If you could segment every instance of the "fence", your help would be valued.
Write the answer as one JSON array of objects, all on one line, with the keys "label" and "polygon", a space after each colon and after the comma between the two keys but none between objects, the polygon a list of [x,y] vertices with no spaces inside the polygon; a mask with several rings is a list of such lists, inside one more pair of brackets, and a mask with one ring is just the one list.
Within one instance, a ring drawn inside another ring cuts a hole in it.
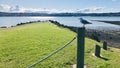
[{"label": "fence", "polygon": [[73,39],[69,41],[64,45],[50,54],[42,59],[41,59],[29,66],[26,68],[31,68],[36,65],[44,61],[57,53],[67,46],[71,43],[77,38],[75,36]]},{"label": "fence", "polygon": [[[84,48],[85,42],[84,44],[85,40],[85,27],[80,27],[82,28],[78,27],[77,31],[78,35],[69,41],[64,45],[58,49],[53,52],[42,59],[41,59],[29,66],[26,68],[31,68],[40,63],[48,59],[52,56],[54,55],[63,49],[71,43],[77,38],[77,68],[84,68]],[[100,57],[100,53],[101,47],[98,45],[96,45],[95,54],[95,56]],[[103,49],[107,50],[107,42],[104,42],[103,45]]]}]

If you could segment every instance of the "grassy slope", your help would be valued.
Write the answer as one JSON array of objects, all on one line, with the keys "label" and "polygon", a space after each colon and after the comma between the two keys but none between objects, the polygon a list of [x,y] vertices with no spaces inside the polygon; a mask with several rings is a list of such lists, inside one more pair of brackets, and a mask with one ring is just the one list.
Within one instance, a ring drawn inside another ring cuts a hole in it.
[{"label": "grassy slope", "polygon": [[[47,22],[48,23],[35,23],[19,26],[11,28],[4,29],[0,29],[0,68],[25,68],[38,60],[44,57],[53,51],[60,47],[68,41],[72,39],[76,34],[67,29],[62,28],[58,27],[57,26]],[[96,43],[98,43],[93,40],[86,38],[86,42],[85,59],[85,63],[88,67],[89,68],[119,68],[120,58],[120,51],[119,49],[109,48],[112,50],[106,51],[102,50],[102,55],[109,59],[108,61],[103,60],[92,56],[92,54],[94,51],[94,44]],[[76,42],[75,40],[72,44],[49,59],[34,67],[37,68],[70,68],[70,65],[76,63]]]}]

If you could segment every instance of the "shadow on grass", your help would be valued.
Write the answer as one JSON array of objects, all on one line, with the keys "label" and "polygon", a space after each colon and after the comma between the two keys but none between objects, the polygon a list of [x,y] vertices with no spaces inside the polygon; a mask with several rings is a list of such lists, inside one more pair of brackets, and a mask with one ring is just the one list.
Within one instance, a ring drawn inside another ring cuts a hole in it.
[{"label": "shadow on grass", "polygon": [[99,56],[95,56],[106,61],[110,60],[109,59],[104,57]]}]

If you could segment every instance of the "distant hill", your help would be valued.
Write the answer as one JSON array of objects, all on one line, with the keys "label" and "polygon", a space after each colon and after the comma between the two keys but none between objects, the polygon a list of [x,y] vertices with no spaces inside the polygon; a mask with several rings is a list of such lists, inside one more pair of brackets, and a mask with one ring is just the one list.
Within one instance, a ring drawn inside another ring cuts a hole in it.
[{"label": "distant hill", "polygon": [[0,16],[120,16],[120,12],[112,13],[14,13],[4,12],[0,12]]}]

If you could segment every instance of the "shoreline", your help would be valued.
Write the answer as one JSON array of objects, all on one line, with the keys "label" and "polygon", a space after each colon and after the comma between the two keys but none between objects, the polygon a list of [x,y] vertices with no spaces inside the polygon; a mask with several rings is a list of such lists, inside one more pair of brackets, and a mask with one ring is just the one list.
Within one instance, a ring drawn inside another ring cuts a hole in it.
[{"label": "shoreline", "polygon": [[[117,48],[120,48],[120,31],[106,31],[98,30],[90,29],[86,29],[86,37],[90,38],[99,42],[103,42],[106,41],[107,42],[109,46]],[[51,20],[49,20],[50,22],[60,27],[67,28],[76,33],[77,33],[77,27],[69,26],[64,25],[59,23],[59,22]]]},{"label": "shoreline", "polygon": [[91,20],[94,21],[103,22],[111,24],[120,25],[120,21],[113,21],[101,20]]},{"label": "shoreline", "polygon": [[21,22],[15,25],[7,26],[1,26],[0,28],[10,28],[22,25],[34,23],[42,22],[46,22],[48,20],[44,21],[38,20],[37,21],[33,21],[25,22]]},{"label": "shoreline", "polygon": [[[117,31],[113,30],[109,31],[102,30],[92,29],[86,29],[86,37],[88,37],[99,42],[102,42],[107,41],[109,46],[117,48],[120,48],[120,39],[119,41],[120,37],[119,38],[120,35],[120,29],[119,31],[115,30]],[[60,27],[67,28],[76,33],[77,33],[77,27],[69,26],[64,25],[59,23],[58,21],[50,20],[43,21],[37,20],[39,21],[32,21],[24,23],[20,23],[14,26],[8,27],[3,27],[3,30],[5,28],[10,28],[18,26],[32,23],[43,22],[49,21],[54,24]],[[2,27],[0,27],[1,28],[2,30]]]}]

